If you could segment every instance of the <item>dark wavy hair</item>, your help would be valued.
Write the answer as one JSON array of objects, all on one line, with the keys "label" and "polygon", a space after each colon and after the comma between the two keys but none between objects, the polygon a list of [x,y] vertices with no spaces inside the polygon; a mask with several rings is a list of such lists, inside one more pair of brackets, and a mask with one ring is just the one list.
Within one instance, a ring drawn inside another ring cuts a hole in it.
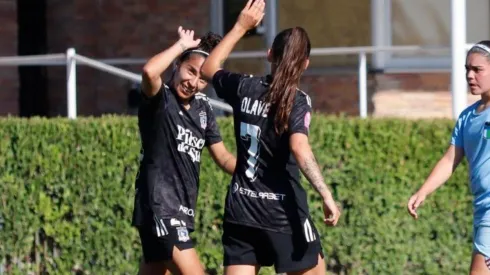
[{"label": "dark wavy hair", "polygon": [[289,116],[292,110],[294,99],[302,74],[305,70],[305,63],[309,58],[311,47],[310,40],[306,31],[300,27],[295,27],[284,30],[277,35],[274,40],[271,48],[272,60],[276,67],[271,85],[267,96],[267,100],[273,107],[276,111],[275,116],[275,129],[277,134],[282,134],[288,130],[288,126]]}]

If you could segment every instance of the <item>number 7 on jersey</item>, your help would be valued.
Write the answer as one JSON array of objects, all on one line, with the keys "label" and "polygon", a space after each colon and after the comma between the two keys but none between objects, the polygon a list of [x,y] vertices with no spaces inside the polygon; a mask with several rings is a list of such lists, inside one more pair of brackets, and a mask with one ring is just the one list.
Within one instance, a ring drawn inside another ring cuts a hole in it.
[{"label": "number 7 on jersey", "polygon": [[240,127],[240,136],[242,140],[250,140],[250,144],[249,148],[247,152],[248,152],[249,157],[247,161],[248,167],[245,174],[252,182],[256,179],[256,174],[258,165],[258,161],[260,145],[259,141],[261,132],[261,130],[258,126],[241,122]]}]

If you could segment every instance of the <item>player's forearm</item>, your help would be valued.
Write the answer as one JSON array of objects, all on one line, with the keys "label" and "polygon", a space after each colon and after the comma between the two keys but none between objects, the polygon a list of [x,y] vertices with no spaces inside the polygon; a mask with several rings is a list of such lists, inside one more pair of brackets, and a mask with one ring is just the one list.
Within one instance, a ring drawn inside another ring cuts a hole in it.
[{"label": "player's forearm", "polygon": [[159,82],[160,78],[163,73],[172,63],[176,58],[186,50],[186,47],[179,40],[176,43],[167,49],[160,53],[154,56],[144,65],[143,70],[143,80],[146,86],[154,88],[152,87],[155,83]]},{"label": "player's forearm", "polygon": [[442,185],[449,179],[453,172],[453,162],[444,157],[439,160],[439,161],[429,175],[425,182],[421,187],[418,192],[428,196]]},{"label": "player's forearm", "polygon": [[231,175],[234,173],[236,165],[236,159],[232,154],[228,152],[226,155],[221,158],[219,167],[220,166],[222,170]]},{"label": "player's forearm", "polygon": [[228,57],[231,52],[236,44],[243,36],[247,31],[238,24],[236,24],[231,31],[227,33],[223,39],[213,50],[209,56],[206,60],[201,68],[201,73],[206,80],[210,81],[213,77],[216,72],[220,69],[222,65]]},{"label": "player's forearm", "polygon": [[311,149],[307,150],[306,149],[298,150],[293,153],[297,161],[299,167],[302,172],[309,182],[314,188],[322,197],[325,200],[331,198],[332,196],[330,191],[325,183],[319,167],[313,153]]}]

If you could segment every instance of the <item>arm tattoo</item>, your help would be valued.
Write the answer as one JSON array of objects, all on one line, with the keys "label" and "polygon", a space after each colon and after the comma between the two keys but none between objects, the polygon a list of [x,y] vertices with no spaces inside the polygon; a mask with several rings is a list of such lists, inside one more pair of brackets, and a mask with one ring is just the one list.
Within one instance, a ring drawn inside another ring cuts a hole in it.
[{"label": "arm tattoo", "polygon": [[301,164],[300,162],[300,167],[302,170],[305,176],[313,187],[317,190],[316,191],[323,195],[324,193],[328,191],[328,189],[324,182],[323,177],[320,170],[315,158],[313,155],[312,155],[305,158]]}]

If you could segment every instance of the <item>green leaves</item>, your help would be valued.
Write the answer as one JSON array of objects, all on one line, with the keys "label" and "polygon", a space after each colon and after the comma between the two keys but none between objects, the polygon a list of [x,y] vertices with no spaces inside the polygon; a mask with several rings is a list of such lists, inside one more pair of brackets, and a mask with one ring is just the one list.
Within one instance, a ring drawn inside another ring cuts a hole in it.
[{"label": "green leaves", "polygon": [[[76,269],[85,274],[135,274],[141,255],[138,233],[130,226],[134,195],[134,181],[137,170],[140,144],[136,118],[107,116],[100,118],[83,118],[73,121],[62,119],[23,119],[9,118],[0,120],[0,264],[7,265],[14,275],[45,270],[51,274],[73,273]],[[302,182],[308,193],[310,211],[321,236],[329,271],[333,274],[431,274],[462,274],[468,271],[471,254],[472,220],[471,196],[468,186],[466,162],[462,164],[448,182],[420,207],[420,218],[416,221],[407,215],[406,204],[411,194],[420,186],[448,145],[453,120],[409,121],[384,119],[368,120],[315,115],[311,124],[310,141],[326,180],[344,209],[338,227],[332,228],[323,225],[321,203],[318,196],[306,181]],[[192,234],[201,260],[210,274],[222,274],[223,252],[221,242],[224,200],[231,177],[218,169],[205,149],[202,156],[200,191],[196,216],[196,231]],[[223,138],[229,150],[235,152],[235,142],[232,119],[223,119],[219,121]],[[267,267],[260,274],[273,274],[272,269]]]}]

